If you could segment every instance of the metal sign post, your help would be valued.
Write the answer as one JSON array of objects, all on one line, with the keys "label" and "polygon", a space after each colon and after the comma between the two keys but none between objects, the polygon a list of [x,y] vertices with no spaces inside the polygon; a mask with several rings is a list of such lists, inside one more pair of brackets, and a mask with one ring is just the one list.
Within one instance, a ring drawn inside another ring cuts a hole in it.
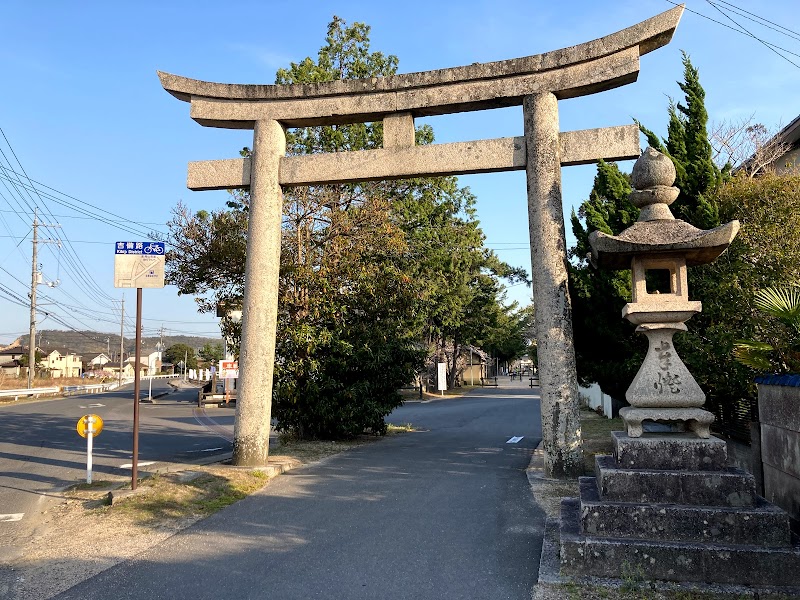
[{"label": "metal sign post", "polygon": [[165,284],[165,244],[161,242],[117,242],[115,250],[115,287],[137,288],[136,331],[136,337],[134,371],[134,399],[131,488],[135,490],[137,486],[138,472],[139,405],[140,401],[140,383],[141,377],[140,368],[141,354],[142,288],[163,288]]}]

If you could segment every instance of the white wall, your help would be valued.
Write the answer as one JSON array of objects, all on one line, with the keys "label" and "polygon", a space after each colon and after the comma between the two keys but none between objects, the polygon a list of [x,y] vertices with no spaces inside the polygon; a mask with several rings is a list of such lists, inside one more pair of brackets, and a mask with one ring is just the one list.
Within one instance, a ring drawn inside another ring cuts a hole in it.
[{"label": "white wall", "polygon": [[608,418],[612,418],[613,414],[611,397],[607,395],[603,392],[598,384],[595,383],[588,387],[579,386],[579,393],[586,405],[593,410],[602,407],[603,415]]}]

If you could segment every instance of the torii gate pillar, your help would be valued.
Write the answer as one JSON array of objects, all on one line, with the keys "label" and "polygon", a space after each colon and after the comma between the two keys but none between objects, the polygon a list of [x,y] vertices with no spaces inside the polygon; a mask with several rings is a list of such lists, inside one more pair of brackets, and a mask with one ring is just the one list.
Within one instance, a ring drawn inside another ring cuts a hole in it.
[{"label": "torii gate pillar", "polygon": [[[541,397],[542,436],[546,473],[558,477],[576,477],[583,474],[579,411],[570,299],[568,288],[567,260],[561,186],[561,152],[557,98],[550,92],[525,97],[523,101],[524,135],[528,154],[526,168],[534,308]],[[542,365],[560,365],[555,370]]]},{"label": "torii gate pillar", "polygon": [[247,390],[247,400],[237,404],[234,427],[233,464],[244,466],[259,466],[267,464],[271,415],[278,306],[281,240],[282,192],[279,182],[279,165],[286,152],[285,132],[280,124],[273,120],[258,120],[254,127],[248,227],[244,298],[242,320],[244,324],[240,347],[240,389]]}]

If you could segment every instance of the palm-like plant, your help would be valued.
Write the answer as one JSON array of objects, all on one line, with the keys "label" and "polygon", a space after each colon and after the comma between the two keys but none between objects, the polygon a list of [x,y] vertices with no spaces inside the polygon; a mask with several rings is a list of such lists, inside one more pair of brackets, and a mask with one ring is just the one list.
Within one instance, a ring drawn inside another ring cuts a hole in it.
[{"label": "palm-like plant", "polygon": [[734,346],[734,357],[740,363],[762,372],[800,372],[800,285],[767,288],[755,293],[754,305],[763,313],[777,320],[781,325],[770,337],[770,342],[747,340],[737,340]]}]

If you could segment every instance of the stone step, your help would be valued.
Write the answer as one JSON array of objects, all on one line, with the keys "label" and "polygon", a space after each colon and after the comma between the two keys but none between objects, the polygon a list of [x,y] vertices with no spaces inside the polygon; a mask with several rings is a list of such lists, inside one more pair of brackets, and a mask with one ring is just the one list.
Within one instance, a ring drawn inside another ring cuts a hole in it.
[{"label": "stone step", "polygon": [[719,471],[689,471],[669,470],[621,469],[612,455],[595,456],[595,472],[601,499],[605,501],[640,503],[653,503],[718,506],[749,507],[754,506],[756,497],[754,477],[740,469],[730,468]]},{"label": "stone step", "polygon": [[644,504],[617,502],[605,502],[600,499],[595,477],[581,477],[580,482],[580,509],[581,531],[587,536],[728,544],[749,544],[766,547],[789,547],[791,543],[788,515],[781,509],[761,498],[757,498],[755,507],[725,507],[691,506],[672,504]]},{"label": "stone step", "polygon": [[568,575],[584,575],[606,578],[626,579],[632,577],[648,580],[758,586],[780,586],[800,593],[800,549],[797,545],[786,548],[766,548],[752,545],[710,544],[683,542],[660,542],[630,539],[616,539],[585,536],[580,531],[580,504],[577,498],[562,499],[561,510],[560,545],[561,572]]},{"label": "stone step", "polygon": [[645,433],[642,437],[632,438],[622,431],[611,432],[614,445],[613,454],[621,468],[632,469],[709,471],[722,470],[727,467],[727,445],[725,441],[714,437],[702,439],[692,434],[682,433]]}]

